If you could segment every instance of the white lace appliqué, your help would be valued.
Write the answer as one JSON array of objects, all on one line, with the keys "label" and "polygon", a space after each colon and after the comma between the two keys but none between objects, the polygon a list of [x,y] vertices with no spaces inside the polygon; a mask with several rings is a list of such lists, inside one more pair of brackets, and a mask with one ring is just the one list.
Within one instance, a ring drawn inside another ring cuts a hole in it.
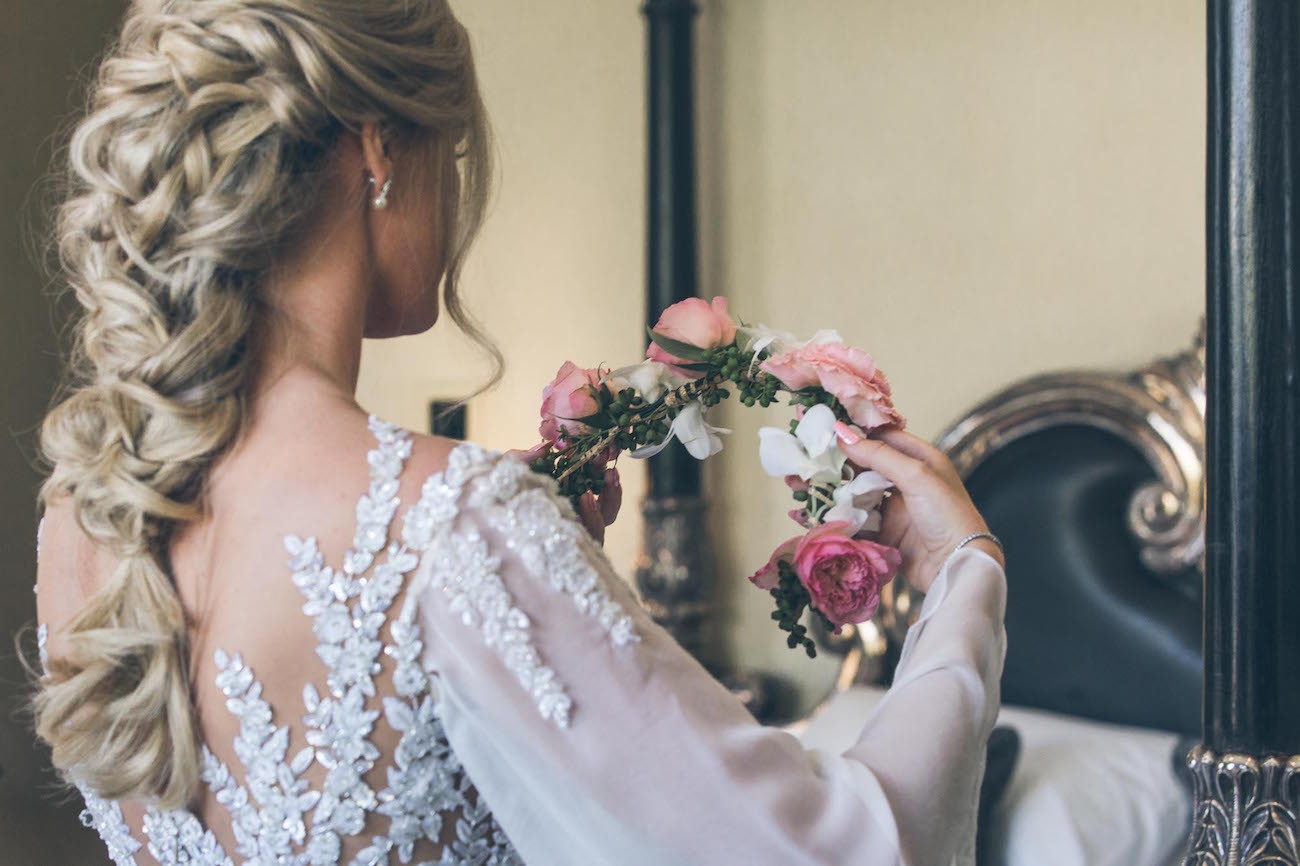
[{"label": "white lace appliqu\u00e9", "polygon": [[[445,736],[420,658],[422,647],[418,624],[410,616],[389,622],[387,613],[439,525],[456,514],[422,498],[404,522],[401,542],[389,543],[389,528],[398,507],[398,479],[412,446],[405,431],[372,417],[371,428],[379,443],[369,454],[370,486],[357,505],[357,529],[340,569],[327,566],[314,538],[288,537],[285,542],[294,583],[304,596],[303,612],[312,617],[318,655],[328,668],[324,695],[309,683],[303,690],[305,745],[290,754],[291,728],[275,724],[273,709],[262,696],[262,687],[239,653],[216,652],[217,683],[240,726],[233,748],[244,769],[243,783],[205,747],[201,778],[231,816],[240,862],[262,866],[338,866],[344,839],[363,833],[371,813],[388,819],[387,834],[374,835],[348,866],[412,863],[417,842],[443,840],[444,820],[455,818],[455,838],[443,847],[442,859],[417,866],[523,866],[520,859],[461,766]],[[164,866],[233,866],[234,861],[191,812],[148,810],[142,823],[150,854]],[[134,856],[140,849],[118,807],[83,789],[87,807],[82,820],[98,830],[117,866],[136,866]],[[370,738],[380,718],[401,736],[382,790],[375,791],[365,780],[382,756]],[[384,697],[381,709],[371,707],[382,654],[392,658],[395,697]],[[321,790],[313,790],[303,775],[315,764],[327,770]],[[37,637],[44,658],[46,636],[42,626]]]},{"label": "white lace appliqu\u00e9", "polygon": [[113,801],[107,801],[89,792],[83,787],[81,789],[86,805],[80,816],[83,825],[96,830],[105,844],[110,860],[117,866],[135,866],[134,854],[142,847],[132,836],[130,830],[125,821],[119,805]]},{"label": "white lace appliqu\u00e9", "polygon": [[536,578],[546,580],[553,590],[569,595],[578,611],[596,620],[607,633],[615,646],[622,647],[639,641],[631,618],[618,603],[612,600],[594,563],[597,556],[589,537],[567,504],[562,504],[545,482],[517,461],[499,461],[490,473],[475,480],[470,504],[484,509],[491,524]]},{"label": "white lace appliqu\u00e9", "polygon": [[[569,508],[562,506],[550,482],[534,474],[520,461],[492,455],[472,445],[461,445],[453,452],[444,476],[431,478],[410,518],[427,550],[428,565],[425,574],[431,587],[442,590],[451,611],[466,625],[479,630],[487,646],[494,650],[534,701],[542,717],[562,728],[569,727],[574,704],[553,670],[545,664],[531,637],[529,617],[519,608],[500,576],[501,561],[476,529],[456,527],[454,521],[463,494],[467,505],[486,515],[491,528],[501,534],[529,571],[557,591],[571,595],[578,610],[596,619],[619,647],[638,641],[630,616],[610,598],[593,563],[585,533]],[[410,622],[414,612],[409,602],[401,620]]]}]

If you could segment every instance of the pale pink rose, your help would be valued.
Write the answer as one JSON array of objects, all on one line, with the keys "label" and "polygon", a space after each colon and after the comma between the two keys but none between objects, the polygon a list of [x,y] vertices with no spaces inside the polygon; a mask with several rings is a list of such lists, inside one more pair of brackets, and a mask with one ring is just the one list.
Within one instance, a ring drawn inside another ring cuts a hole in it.
[{"label": "pale pink rose", "polygon": [[812,604],[838,629],[844,625],[865,622],[873,616],[879,603],[881,589],[893,579],[901,564],[901,555],[898,550],[872,541],[852,538],[853,526],[846,522],[830,522],[817,527],[798,540],[792,562],[795,572],[809,593]]},{"label": "pale pink rose", "polygon": [[779,583],[779,562],[783,561],[789,561],[793,556],[800,537],[796,537],[783,542],[773,553],[769,561],[749,578],[754,585],[764,590],[770,590],[776,588]]},{"label": "pale pink rose", "polygon": [[[710,303],[698,298],[688,298],[665,309],[653,331],[671,339],[704,349],[711,349],[728,346],[734,343],[736,338],[736,324],[729,314],[727,298],[718,296]],[[681,369],[679,365],[691,362],[672,355],[652,342],[645,355],[649,359],[671,365],[681,374],[697,378],[701,373]]]},{"label": "pale pink rose", "polygon": [[887,425],[905,426],[905,419],[892,404],[890,384],[869,353],[837,343],[814,343],[767,359],[760,365],[760,369],[776,377],[789,389],[796,390],[818,385],[839,400],[853,421],[867,433]]},{"label": "pale pink rose", "polygon": [[567,360],[559,370],[554,380],[545,387],[540,411],[542,419],[539,430],[545,442],[556,442],[566,434],[576,436],[591,432],[588,426],[576,420],[596,413],[600,408],[595,387],[601,382],[602,374],[600,370],[580,368]]}]

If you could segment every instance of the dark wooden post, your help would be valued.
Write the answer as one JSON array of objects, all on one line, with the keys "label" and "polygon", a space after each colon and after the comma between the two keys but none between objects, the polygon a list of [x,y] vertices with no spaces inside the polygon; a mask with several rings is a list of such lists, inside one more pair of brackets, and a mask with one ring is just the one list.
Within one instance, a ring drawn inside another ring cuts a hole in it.
[{"label": "dark wooden post", "polygon": [[[647,267],[647,324],[653,327],[666,307],[697,294],[698,269],[697,252],[693,29],[698,7],[694,0],[647,0],[642,9],[648,24],[648,130]],[[700,492],[700,465],[676,442],[650,463],[650,492],[653,497],[697,496]]]},{"label": "dark wooden post", "polygon": [[[693,29],[698,7],[694,0],[646,0],[641,9],[647,20],[648,99],[647,322],[652,327],[666,307],[697,294],[697,248],[694,95]],[[717,673],[719,650],[705,626],[713,607],[714,570],[698,463],[676,442],[649,461],[649,494],[644,504],[645,538],[637,573],[638,587],[649,610],[683,645]]]},{"label": "dark wooden post", "polygon": [[1300,495],[1300,374],[1296,299],[1300,267],[1300,8],[1293,0],[1209,0],[1208,9],[1207,236],[1207,532],[1205,572],[1205,674],[1203,744],[1188,758],[1196,779],[1196,804],[1186,864],[1299,863],[1297,814],[1300,810]]}]

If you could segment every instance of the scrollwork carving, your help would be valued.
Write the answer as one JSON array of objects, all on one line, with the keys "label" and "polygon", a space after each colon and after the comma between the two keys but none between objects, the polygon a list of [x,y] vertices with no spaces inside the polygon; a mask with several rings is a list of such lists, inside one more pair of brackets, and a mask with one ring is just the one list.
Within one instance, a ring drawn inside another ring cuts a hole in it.
[{"label": "scrollwork carving", "polygon": [[1194,792],[1193,822],[1184,866],[1300,866],[1300,851],[1297,840],[1300,829],[1300,755],[1288,757],[1273,755],[1260,757],[1235,753],[1219,756],[1203,746],[1198,746],[1189,753],[1187,764],[1193,778]]},{"label": "scrollwork carving", "polygon": [[1205,336],[1203,324],[1188,350],[1127,373],[1076,371],[1036,376],[1013,385],[977,406],[939,437],[937,445],[947,452],[964,478],[970,475],[989,455],[1022,437],[1061,424],[1077,424],[1109,430],[1130,443],[1148,460],[1158,478],[1135,491],[1127,512],[1128,526],[1140,544],[1143,563],[1157,573],[1177,573],[1198,565],[1204,552]]}]

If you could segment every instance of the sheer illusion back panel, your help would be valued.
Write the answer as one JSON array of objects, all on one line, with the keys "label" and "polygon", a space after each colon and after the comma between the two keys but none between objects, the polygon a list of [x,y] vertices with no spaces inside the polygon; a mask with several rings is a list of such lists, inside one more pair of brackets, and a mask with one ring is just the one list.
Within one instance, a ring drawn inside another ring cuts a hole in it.
[{"label": "sheer illusion back panel", "polygon": [[[420,554],[402,542],[408,504],[418,497],[424,473],[402,473],[413,444],[406,432],[373,418],[369,424],[373,446],[354,470],[334,466],[314,485],[308,482],[286,496],[315,496],[318,528],[286,526],[280,511],[256,508],[210,533],[223,550],[210,556],[201,541],[179,543],[175,559],[182,597],[200,615],[193,639],[193,680],[205,747],[202,796],[193,811],[163,812],[103,801],[87,790],[83,820],[100,831],[116,864],[336,863],[514,863],[517,857],[445,741],[419,657],[420,629],[392,623]],[[273,467],[263,480],[277,484]],[[43,650],[49,632],[41,628]]]}]

